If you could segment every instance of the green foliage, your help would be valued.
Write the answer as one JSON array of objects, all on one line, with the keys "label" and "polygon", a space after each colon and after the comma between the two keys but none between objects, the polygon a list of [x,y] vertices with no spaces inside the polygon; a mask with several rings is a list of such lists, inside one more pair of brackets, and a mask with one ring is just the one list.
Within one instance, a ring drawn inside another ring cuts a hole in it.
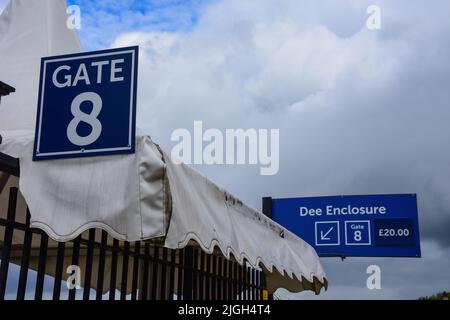
[{"label": "green foliage", "polygon": [[450,293],[445,291],[443,292],[442,292],[435,294],[431,296],[420,297],[419,300],[450,300]]}]

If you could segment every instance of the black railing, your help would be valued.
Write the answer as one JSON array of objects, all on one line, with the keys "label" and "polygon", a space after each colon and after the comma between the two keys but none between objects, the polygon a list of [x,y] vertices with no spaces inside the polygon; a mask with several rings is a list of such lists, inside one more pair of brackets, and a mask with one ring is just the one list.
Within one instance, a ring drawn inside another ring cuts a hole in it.
[{"label": "black railing", "polygon": [[2,97],[10,94],[14,92],[15,92],[15,88],[12,87],[1,81],[0,82],[0,102]]},{"label": "black railing", "polygon": [[[9,299],[23,300],[27,297],[36,300],[48,299],[121,300],[256,300],[262,299],[263,285],[263,275],[261,271],[239,264],[235,261],[225,259],[220,253],[208,255],[198,247],[190,246],[183,249],[172,250],[149,242],[132,242],[120,241],[109,236],[105,231],[92,229],[85,232],[75,239],[66,243],[53,241],[42,230],[30,228],[30,214],[27,208],[25,218],[17,214],[18,201],[24,201],[16,187],[11,187],[3,192],[9,192],[8,208],[0,208],[0,234],[4,234],[0,241],[1,260],[0,265],[0,300]],[[82,288],[67,289],[65,279],[72,275],[67,273],[67,266],[78,266],[82,280],[80,284]],[[8,276],[13,272],[18,273],[17,287],[8,286]],[[35,278],[28,277],[32,269],[35,273]],[[12,265],[16,266],[14,271],[10,270]]]},{"label": "black railing", "polygon": [[19,160],[3,153],[0,153],[0,173],[2,172],[5,174],[16,176],[20,176],[20,171]]}]

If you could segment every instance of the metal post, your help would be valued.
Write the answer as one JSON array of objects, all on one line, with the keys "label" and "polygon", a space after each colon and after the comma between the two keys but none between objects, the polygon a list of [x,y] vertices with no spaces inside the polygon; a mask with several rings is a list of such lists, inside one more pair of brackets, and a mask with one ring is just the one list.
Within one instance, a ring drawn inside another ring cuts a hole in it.
[{"label": "metal post", "polygon": [[7,281],[9,266],[10,259],[13,239],[14,225],[16,213],[18,190],[17,188],[11,188],[10,191],[8,209],[3,242],[3,247],[1,251],[0,276],[0,301],[5,299]]},{"label": "metal post", "polygon": [[[268,218],[272,219],[272,197],[263,197],[262,200],[262,213],[268,217]],[[264,272],[262,272],[260,282],[261,280],[261,286],[265,289],[267,286],[266,276],[265,276]],[[273,296],[271,293],[269,296],[269,300],[273,300]]]},{"label": "metal post", "polygon": [[183,300],[188,300],[188,301],[193,299],[193,258],[194,252],[193,247],[187,246],[185,249],[184,267],[183,288]]},{"label": "metal post", "polygon": [[263,197],[262,200],[262,213],[268,217],[268,218],[272,219],[272,197]]}]

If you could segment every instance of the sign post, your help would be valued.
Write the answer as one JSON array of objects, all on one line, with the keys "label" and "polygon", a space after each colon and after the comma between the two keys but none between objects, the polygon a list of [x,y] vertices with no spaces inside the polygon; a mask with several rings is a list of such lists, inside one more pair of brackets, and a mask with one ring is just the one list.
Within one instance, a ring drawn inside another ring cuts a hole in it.
[{"label": "sign post", "polygon": [[129,47],[124,48],[44,58],[41,62],[41,70],[34,152],[33,157],[34,161],[50,159],[134,153],[135,149],[135,134],[136,102],[138,63],[138,47]]},{"label": "sign post", "polygon": [[271,209],[273,220],[279,223],[296,234],[315,248],[319,256],[326,257],[421,257],[418,217],[416,194],[398,194],[392,195],[338,196],[282,199],[273,199]]}]

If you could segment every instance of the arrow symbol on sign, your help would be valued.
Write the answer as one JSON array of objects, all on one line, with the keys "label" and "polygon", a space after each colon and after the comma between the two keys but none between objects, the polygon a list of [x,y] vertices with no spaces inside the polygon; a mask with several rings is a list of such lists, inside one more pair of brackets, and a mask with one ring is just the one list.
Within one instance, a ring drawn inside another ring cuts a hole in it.
[{"label": "arrow symbol on sign", "polygon": [[323,231],[320,232],[320,236],[321,240],[327,241],[325,240],[331,240],[329,239],[331,238],[327,237],[333,229],[335,227],[331,227],[324,235]]}]

